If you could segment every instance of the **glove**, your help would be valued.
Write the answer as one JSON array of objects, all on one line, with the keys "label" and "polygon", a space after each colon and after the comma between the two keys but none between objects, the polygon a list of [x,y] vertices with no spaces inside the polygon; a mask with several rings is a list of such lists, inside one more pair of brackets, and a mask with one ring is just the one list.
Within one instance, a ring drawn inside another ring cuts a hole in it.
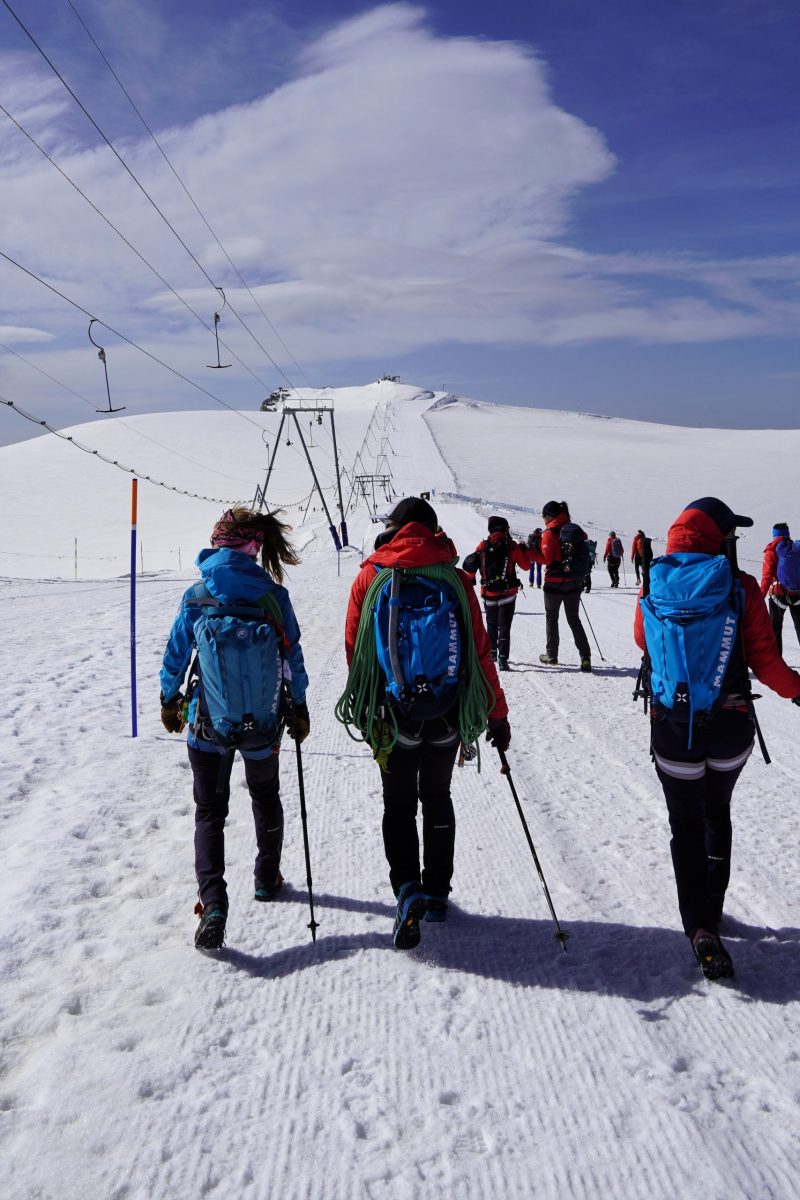
[{"label": "glove", "polygon": [[180,733],[184,727],[185,723],[183,708],[184,698],[180,691],[171,701],[165,701],[162,692],[161,697],[161,721],[167,731],[173,733]]},{"label": "glove", "polygon": [[799,696],[792,698],[792,703],[796,705],[800,706],[800,696]]},{"label": "glove", "polygon": [[290,736],[299,743],[302,743],[308,736],[310,732],[310,720],[308,708],[305,703],[295,703],[293,713],[291,719],[287,726],[288,731]]},{"label": "glove", "polygon": [[486,739],[489,743],[500,751],[504,752],[509,748],[511,737],[511,729],[507,718],[494,718],[490,717],[488,721],[488,729],[486,735]]}]

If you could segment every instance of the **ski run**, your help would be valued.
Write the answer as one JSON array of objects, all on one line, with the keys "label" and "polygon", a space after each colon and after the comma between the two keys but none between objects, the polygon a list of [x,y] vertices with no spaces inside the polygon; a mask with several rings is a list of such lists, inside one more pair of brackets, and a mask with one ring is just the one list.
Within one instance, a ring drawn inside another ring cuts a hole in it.
[{"label": "ski run", "polygon": [[[629,561],[624,586],[612,591],[600,564],[584,602],[605,661],[593,650],[594,674],[584,676],[563,619],[559,668],[539,666],[544,637],[542,592],[524,587],[512,629],[511,672],[503,676],[513,736],[508,758],[557,913],[571,939],[562,954],[511,796],[492,749],[455,772],[456,867],[448,922],[423,924],[420,947],[400,954],[390,944],[394,905],[382,848],[380,771],[332,716],[346,677],[342,627],[350,584],[378,529],[363,502],[347,518],[352,546],[337,557],[320,506],[287,509],[304,561],[288,575],[308,669],[312,731],[303,748],[318,941],[311,943],[294,753],[282,753],[286,885],[271,905],[252,901],[253,824],[241,764],[236,762],[226,844],[230,908],[226,947],[215,957],[194,951],[191,777],[183,738],[167,735],[159,722],[158,669],[181,591],[197,577],[192,563],[223,507],[140,483],[137,639],[139,738],[130,738],[129,476],[50,436],[0,449],[2,649],[2,1043],[0,1192],[13,1200],[530,1200],[794,1200],[800,1176],[800,885],[797,872],[798,710],[767,691],[757,708],[773,765],[754,753],[735,791],[733,867],[725,939],[737,967],[734,981],[705,982],[679,925],[663,796],[648,755],[648,724],[632,696],[640,659],[632,639],[635,592]],[[691,498],[715,494],[757,522],[739,544],[740,563],[754,574],[774,520],[794,521],[800,432],[693,430],[481,404],[389,382],[332,392],[343,464],[384,456],[397,496],[426,491],[462,558],[478,544],[492,511],[506,515],[519,538],[540,523],[544,501],[564,498],[591,538],[646,529],[659,554],[668,524]],[[267,443],[276,436],[279,414],[196,413],[133,416],[68,431],[88,446],[178,488],[248,503],[265,473]],[[307,498],[312,483],[299,447],[281,445],[269,496],[291,503]],[[331,438],[309,417],[313,456],[335,516]],[[787,625],[786,659],[797,668],[800,652]]]}]

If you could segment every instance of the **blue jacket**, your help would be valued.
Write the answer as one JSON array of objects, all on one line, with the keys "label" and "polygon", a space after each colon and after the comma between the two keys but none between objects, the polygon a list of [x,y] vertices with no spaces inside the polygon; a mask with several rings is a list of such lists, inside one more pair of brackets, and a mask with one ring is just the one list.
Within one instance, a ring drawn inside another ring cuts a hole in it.
[{"label": "blue jacket", "polygon": [[[288,657],[292,675],[291,686],[294,703],[304,703],[308,684],[300,641],[300,631],[287,590],[273,581],[270,575],[251,558],[239,551],[226,548],[202,550],[196,560],[204,584],[209,594],[224,603],[244,602],[254,604],[268,593],[273,593],[281,610],[283,628],[290,646]],[[161,690],[165,703],[174,698],[182,688],[194,647],[194,624],[203,609],[191,602],[194,597],[194,587],[190,587],[184,594],[170,633],[160,674]]]}]

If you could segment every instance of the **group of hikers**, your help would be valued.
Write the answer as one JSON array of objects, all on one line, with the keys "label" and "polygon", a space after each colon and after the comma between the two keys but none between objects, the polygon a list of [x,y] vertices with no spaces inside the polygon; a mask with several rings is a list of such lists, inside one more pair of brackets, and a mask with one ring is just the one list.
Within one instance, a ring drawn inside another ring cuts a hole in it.
[{"label": "group of hikers", "polygon": [[[486,536],[458,569],[456,549],[426,498],[408,497],[396,504],[353,582],[344,625],[348,680],[335,712],[352,736],[369,744],[379,769],[383,795],[382,838],[395,900],[394,947],[403,950],[419,944],[421,923],[446,921],[454,862],[455,820],[450,783],[458,754],[471,756],[483,734],[503,759],[511,740],[507,701],[497,672],[509,669],[510,630],[521,571],[542,568],[547,640],[542,666],[558,665],[560,609],[563,605],[584,672],[591,672],[591,652],[580,618],[580,599],[591,565],[588,535],[571,518],[566,501],[549,501],[542,507],[544,526],[523,542],[513,540],[505,517],[491,516]],[[667,805],[679,909],[684,930],[706,978],[730,977],[734,966],[718,935],[730,872],[731,833],[730,803],[734,785],[754,746],[757,727],[748,674],[800,706],[800,675],[781,659],[780,632],[787,607],[800,637],[800,542],[792,542],[787,525],[777,524],[765,553],[761,587],[735,563],[736,529],[754,524],[712,496],[689,503],[669,529],[666,555],[652,560],[649,541],[640,529],[630,551],[643,586],[635,607],[633,637],[642,654],[641,690],[649,702],[651,754]],[[283,730],[299,745],[311,732],[300,630],[283,580],[285,568],[299,562],[286,526],[274,515],[237,507],[224,513],[197,559],[202,581],[185,591],[166,646],[160,678],[162,723],[173,733],[188,727],[188,754],[194,780],[197,949],[216,950],[223,946],[228,910],[223,841],[234,755],[240,751],[253,810],[257,846],[253,898],[269,903],[280,890],[283,822],[278,765]],[[604,559],[619,558],[612,531]],[[473,586],[479,578],[486,623]],[[422,806],[422,849],[416,824]]]}]

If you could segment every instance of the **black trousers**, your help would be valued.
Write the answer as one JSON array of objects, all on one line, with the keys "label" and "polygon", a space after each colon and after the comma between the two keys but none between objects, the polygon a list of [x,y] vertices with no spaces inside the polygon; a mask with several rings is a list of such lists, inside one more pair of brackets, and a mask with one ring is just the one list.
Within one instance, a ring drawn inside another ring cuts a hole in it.
[{"label": "black trousers", "polygon": [[[782,634],[784,615],[787,610],[776,603],[770,596],[768,606],[771,621],[776,640],[779,653],[782,654]],[[800,604],[787,606],[792,619],[798,640],[800,643]]]},{"label": "black trousers", "polygon": [[487,597],[483,598],[487,630],[493,655],[501,659],[507,660],[510,652],[510,630],[515,611],[516,596],[497,599]]},{"label": "black trousers", "polygon": [[615,557],[609,557],[607,560],[607,567],[611,582],[611,587],[619,587],[619,575],[620,559]]},{"label": "black trousers", "polygon": [[[193,775],[193,786],[195,806],[195,864],[200,902],[204,905],[217,902],[227,909],[227,889],[225,879],[224,828],[229,809],[231,773],[235,750],[221,754],[207,752],[188,746],[188,753]],[[255,862],[254,875],[265,882],[273,882],[278,876],[283,838],[283,812],[279,791],[279,755],[271,754],[262,760],[243,757],[246,781],[251,798],[258,852]]]},{"label": "black trousers", "polygon": [[[387,763],[388,771],[382,773],[384,809],[382,830],[391,886],[396,894],[404,883],[419,880],[427,894],[443,897],[449,895],[454,863],[455,819],[450,787],[460,736],[440,717],[401,730],[401,739],[391,752]],[[416,820],[418,804],[422,806],[423,866],[420,873],[420,847]]]},{"label": "black trousers", "polygon": [[672,836],[671,849],[679,906],[684,931],[690,939],[699,927],[717,933],[730,874],[732,835],[730,804],[735,784],[753,748],[754,726],[750,714],[722,709],[704,726],[694,724],[692,749],[688,750],[688,724],[664,718],[652,722],[652,747],[657,774],[664,791]]},{"label": "black trousers", "polygon": [[559,646],[559,611],[562,604],[570,628],[581,659],[592,657],[587,636],[580,620],[580,590],[562,592],[549,590],[545,583],[544,600],[546,623],[546,651],[549,657],[557,659]]},{"label": "black trousers", "polygon": [[641,575],[643,560],[641,555],[635,555],[633,560],[635,569],[637,585],[641,580]]}]

